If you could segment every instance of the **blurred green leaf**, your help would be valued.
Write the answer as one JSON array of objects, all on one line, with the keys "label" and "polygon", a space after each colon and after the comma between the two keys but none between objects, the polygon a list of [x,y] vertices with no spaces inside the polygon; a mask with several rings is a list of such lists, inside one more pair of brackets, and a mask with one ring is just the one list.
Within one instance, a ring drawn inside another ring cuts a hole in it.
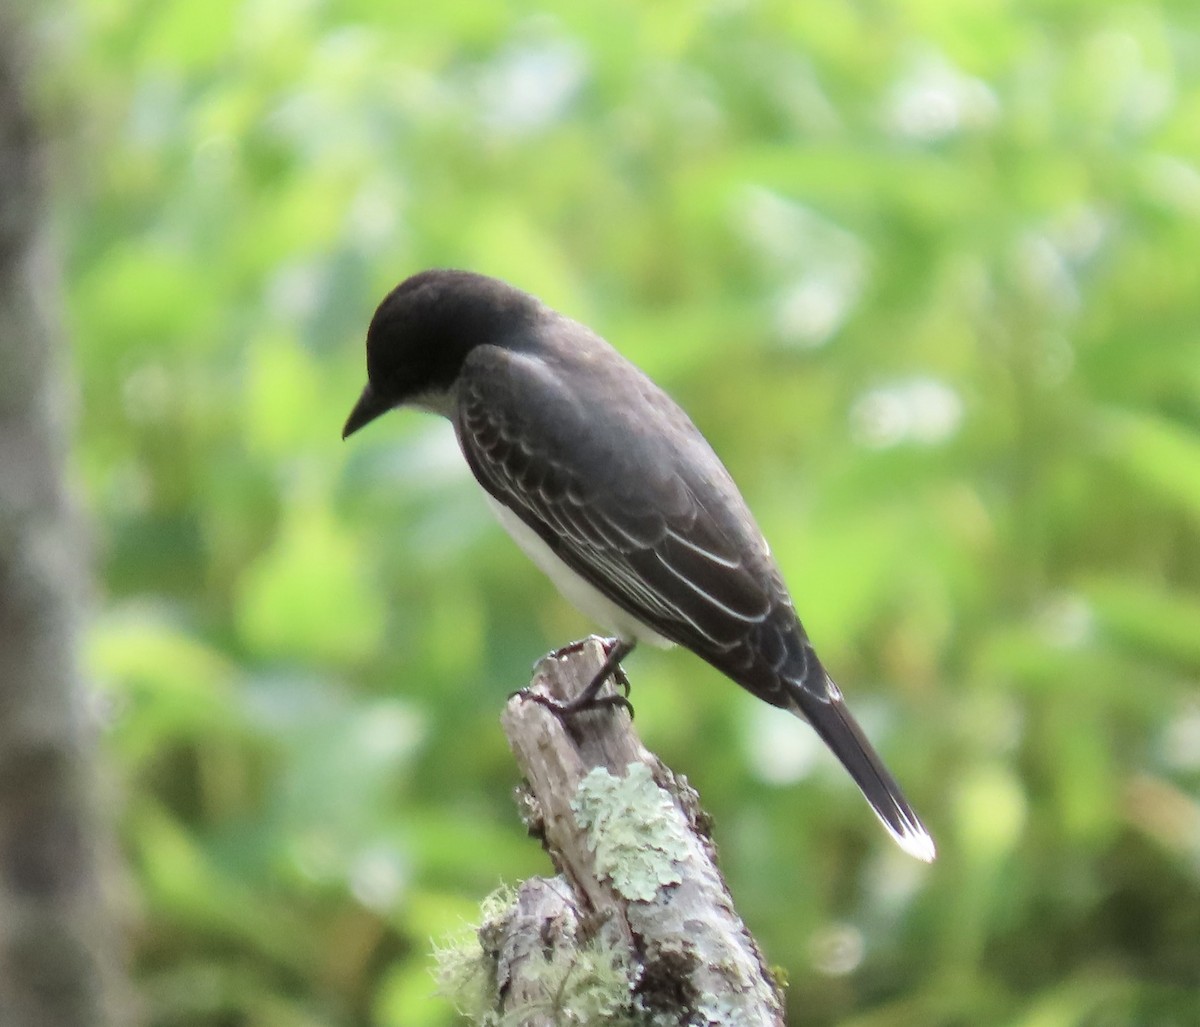
[{"label": "blurred green leaf", "polygon": [[1145,581],[1116,578],[1094,580],[1087,586],[1086,593],[1099,621],[1115,636],[1134,646],[1144,647],[1155,655],[1167,659],[1173,659],[1193,668],[1200,668],[1200,599],[1195,595],[1167,589]]},{"label": "blurred green leaf", "polygon": [[1200,432],[1191,431],[1165,418],[1144,412],[1109,410],[1099,416],[1097,426],[1106,454],[1129,475],[1165,498],[1177,504],[1194,520],[1200,522],[1200,475],[1194,472],[1200,465]]},{"label": "blurred green leaf", "polygon": [[275,545],[244,573],[237,606],[237,623],[248,645],[260,654],[278,659],[328,661],[361,659],[378,647],[384,629],[384,607],[361,553],[350,537],[321,510],[308,510],[303,501],[291,512]]}]

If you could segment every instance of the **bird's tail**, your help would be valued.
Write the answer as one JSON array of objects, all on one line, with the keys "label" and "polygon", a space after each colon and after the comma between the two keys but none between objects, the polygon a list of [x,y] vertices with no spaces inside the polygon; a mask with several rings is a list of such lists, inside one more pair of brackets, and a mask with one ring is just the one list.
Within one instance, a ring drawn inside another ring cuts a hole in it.
[{"label": "bird's tail", "polygon": [[806,686],[795,684],[790,690],[792,710],[807,720],[848,771],[884,826],[903,850],[922,861],[932,862],[936,854],[934,841],[902,793],[900,788],[845,705],[839,689],[825,674],[824,686],[818,694]]}]

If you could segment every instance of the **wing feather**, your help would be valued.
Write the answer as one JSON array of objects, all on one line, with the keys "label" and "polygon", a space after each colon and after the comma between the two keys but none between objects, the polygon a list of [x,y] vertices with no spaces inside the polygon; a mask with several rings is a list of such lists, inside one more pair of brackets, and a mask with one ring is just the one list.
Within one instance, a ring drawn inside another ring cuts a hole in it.
[{"label": "wing feather", "polygon": [[[574,400],[568,385],[543,365],[506,350],[474,353],[460,378],[456,426],[463,451],[477,478],[493,497],[516,513],[567,564],[613,602],[666,638],[688,646],[722,669],[744,672],[754,662],[753,647],[757,636],[771,633],[770,614],[786,597],[775,585],[772,565],[748,511],[721,524],[698,500],[686,474],[691,464],[671,449],[678,436],[645,424],[610,423],[622,413],[607,410],[608,424],[595,424],[596,411]],[[704,475],[724,486],[728,477],[714,456]],[[741,498],[729,482],[735,514],[741,514]],[[629,443],[616,451],[609,444],[615,437]],[[778,639],[767,651],[783,653],[783,641]],[[701,438],[702,455],[711,453]]]}]

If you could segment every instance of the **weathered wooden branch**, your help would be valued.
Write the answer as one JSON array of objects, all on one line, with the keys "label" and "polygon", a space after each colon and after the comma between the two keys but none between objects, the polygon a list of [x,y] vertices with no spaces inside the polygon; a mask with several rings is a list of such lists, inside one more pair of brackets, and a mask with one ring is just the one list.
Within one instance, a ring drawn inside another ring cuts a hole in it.
[{"label": "weathered wooden branch", "polygon": [[[494,976],[495,1013],[519,1024],[601,1023],[783,1025],[782,999],[756,943],[734,910],[696,793],[643,747],[625,710],[613,708],[590,711],[565,721],[520,693],[509,700],[501,721],[526,783],[518,794],[529,832],[541,840],[560,876],[524,882],[511,903],[482,926],[479,936]],[[530,689],[561,701],[578,694],[601,665],[604,653],[598,640],[589,640],[579,652],[540,663]]]}]

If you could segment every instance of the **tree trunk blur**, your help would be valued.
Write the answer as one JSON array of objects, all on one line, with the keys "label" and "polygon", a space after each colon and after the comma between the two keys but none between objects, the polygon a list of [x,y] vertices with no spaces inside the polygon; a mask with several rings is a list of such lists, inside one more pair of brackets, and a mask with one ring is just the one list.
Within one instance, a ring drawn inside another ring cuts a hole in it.
[{"label": "tree trunk blur", "polygon": [[35,64],[10,13],[0,12],[0,1023],[7,1027],[96,1027],[113,1021],[107,1009],[120,951],[103,896],[91,730],[77,654],[87,566],[80,531],[64,487],[67,396],[60,383],[61,339],[57,322],[58,272],[47,238],[44,184],[39,139],[24,87]]}]

